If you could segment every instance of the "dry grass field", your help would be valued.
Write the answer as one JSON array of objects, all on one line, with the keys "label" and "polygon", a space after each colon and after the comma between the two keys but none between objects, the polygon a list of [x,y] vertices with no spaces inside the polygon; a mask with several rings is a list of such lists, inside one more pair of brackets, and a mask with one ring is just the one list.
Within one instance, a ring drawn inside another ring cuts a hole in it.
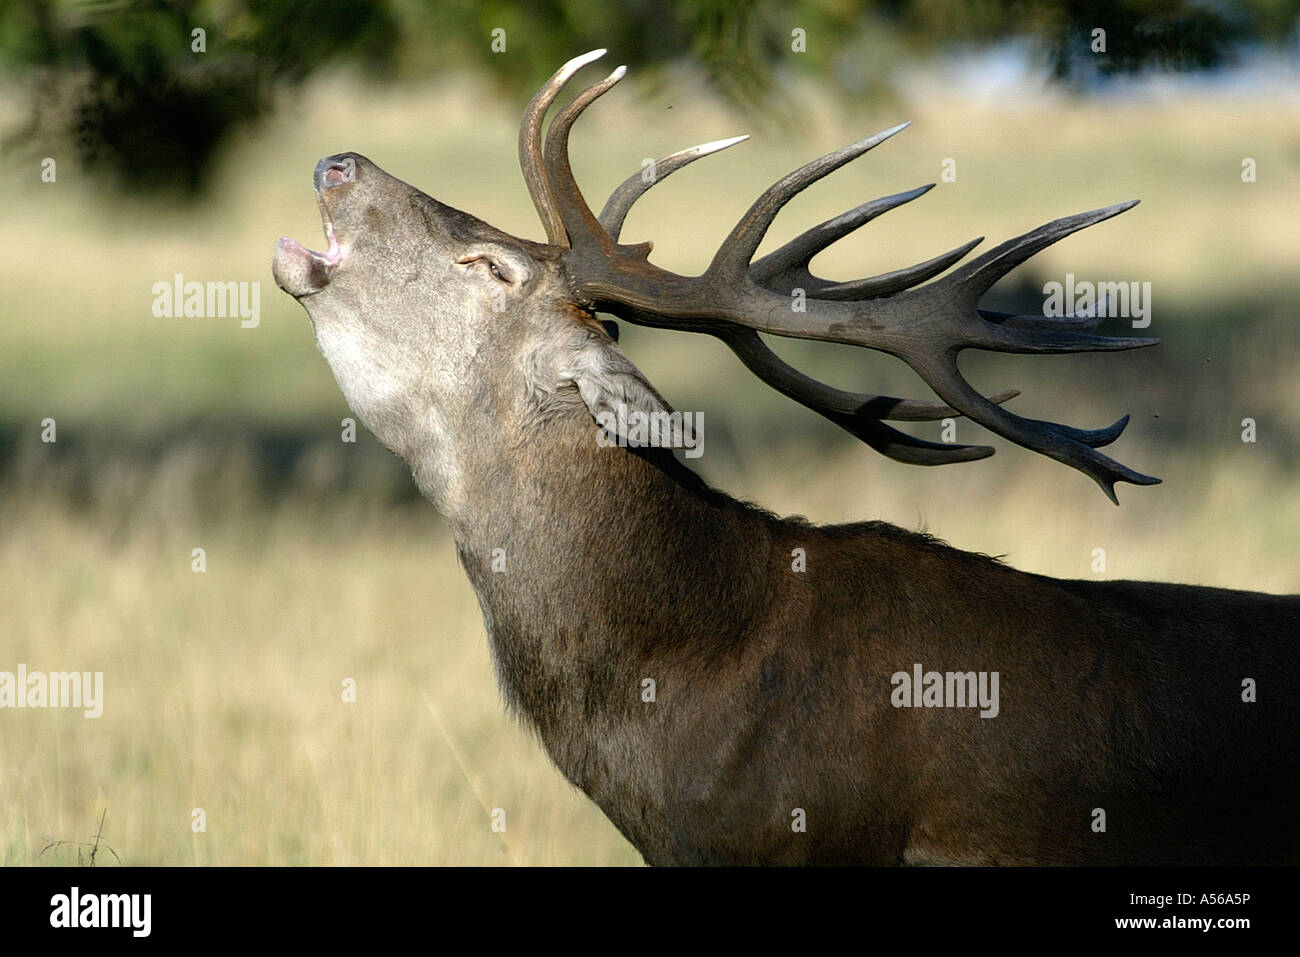
[{"label": "dry grass field", "polygon": [[[211,198],[182,209],[119,200],[61,160],[55,185],[31,175],[0,180],[8,236],[0,274],[0,669],[103,671],[104,716],[59,710],[0,710],[0,864],[75,864],[75,849],[50,842],[88,839],[106,809],[104,840],[129,864],[638,864],[640,856],[552,766],[534,738],[502,709],[479,611],[439,516],[415,497],[401,466],[364,433],[354,445],[338,441],[345,407],[299,307],[274,287],[268,263],[280,234],[314,244],[321,231],[309,184],[318,157],[351,148],[444,201],[532,239],[541,234],[517,171],[513,131],[520,105],[481,99],[467,83],[392,92],[334,77],[287,101],[273,128],[245,138],[227,155]],[[945,95],[860,111],[822,103],[801,128],[761,128],[753,141],[673,176],[628,220],[627,241],[654,238],[660,265],[695,272],[761,188],[809,158],[905,118],[915,126],[790,204],[768,245],[865,199],[937,180],[944,158],[956,159],[957,180],[871,224],[816,265],[846,278],[917,262],[983,233],[990,245],[1058,216],[1140,196],[1138,209],[1061,243],[1012,275],[1001,296],[1035,309],[1044,280],[1064,277],[1152,281],[1157,348],[1139,354],[1035,358],[971,356],[962,365],[982,389],[1022,388],[1016,411],[1092,428],[1135,414],[1114,454],[1166,483],[1148,490],[1121,485],[1118,510],[1083,476],[999,440],[993,460],[928,471],[890,463],[751,379],[716,342],[625,327],[624,347],[676,407],[705,412],[704,475],[734,494],[823,522],[884,518],[1038,573],[1092,577],[1093,549],[1106,549],[1106,577],[1160,579],[1283,592],[1300,591],[1300,384],[1295,307],[1299,290],[1300,113],[1296,103],[1206,96],[1087,102],[1041,97],[997,105]],[[591,110],[575,134],[575,168],[594,202],[645,158],[744,130],[710,101],[648,99],[631,81]],[[155,319],[150,287],[179,273],[188,279],[261,282],[261,324],[244,330],[235,319]],[[926,396],[917,379],[887,358],[808,344],[776,344],[815,373],[864,390]],[[58,442],[40,443],[43,418],[56,419]],[[976,427],[959,419],[960,441],[987,441]],[[1258,182],[1241,182],[1242,157],[1256,159]],[[1241,419],[1256,419],[1258,442],[1241,442]],[[505,834],[490,830],[491,809],[506,810]],[[206,550],[206,572],[191,571],[192,549]],[[191,829],[194,808],[206,812],[206,831]]]}]

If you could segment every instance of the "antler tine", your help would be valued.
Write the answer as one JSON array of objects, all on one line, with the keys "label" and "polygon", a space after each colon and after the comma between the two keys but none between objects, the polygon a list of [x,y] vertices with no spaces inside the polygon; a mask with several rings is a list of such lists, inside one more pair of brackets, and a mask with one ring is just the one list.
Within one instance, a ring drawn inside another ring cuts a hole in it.
[{"label": "antler tine", "polygon": [[954,284],[962,288],[975,301],[1013,268],[1037,253],[1073,233],[1120,214],[1137,205],[1140,200],[1132,200],[1098,209],[1060,218],[1005,242],[957,270],[952,277]]},{"label": "antler tine", "polygon": [[913,287],[943,272],[960,260],[983,241],[983,237],[978,237],[954,249],[926,261],[884,274],[839,284],[826,283],[816,293],[817,298],[829,300],[848,300],[871,299],[894,294]]},{"label": "antler tine", "polygon": [[[838,425],[887,457],[909,464],[932,466],[987,458],[995,452],[991,447],[934,443],[913,437],[883,424],[882,419],[929,421],[963,414],[944,404],[849,392],[829,386],[802,373],[782,360],[761,339],[756,331],[745,327],[731,326],[713,332],[765,383]],[[1001,403],[1019,394],[1015,389],[989,396],[990,402]]]},{"label": "antler tine", "polygon": [[925,194],[936,184],[928,184],[912,190],[873,200],[808,230],[777,250],[752,264],[749,273],[757,284],[776,292],[787,294],[794,288],[804,288],[807,294],[816,298],[832,300],[868,299],[892,294],[914,286],[938,275],[959,261],[984,239],[979,237],[950,251],[918,264],[891,272],[846,283],[838,283],[814,276],[808,267],[811,258],[839,239],[885,212]]},{"label": "antler tine", "polygon": [[552,121],[546,135],[545,163],[557,210],[567,232],[567,246],[572,248],[594,239],[598,246],[613,246],[613,241],[588,206],[573,176],[569,156],[568,144],[569,134],[573,124],[589,105],[619,82],[626,73],[626,67],[620,65],[605,79],[585,89],[560,111]]},{"label": "antler tine", "polygon": [[600,223],[613,239],[617,242],[626,217],[632,206],[647,190],[679,169],[700,158],[733,146],[748,139],[749,135],[745,134],[695,146],[671,154],[654,163],[652,175],[647,178],[644,170],[634,173],[626,179],[611,193],[598,218]]},{"label": "antler tine", "polygon": [[733,229],[720,248],[709,268],[709,272],[722,273],[739,268],[746,268],[778,212],[792,198],[813,183],[858,157],[909,126],[911,122],[905,122],[825,155],[792,172],[774,184],[759,197]]},{"label": "antler tine", "polygon": [[918,373],[939,396],[964,411],[969,418],[1016,443],[1057,460],[1086,474],[1098,484],[1113,503],[1119,505],[1114,486],[1119,480],[1139,485],[1159,484],[1161,480],[1133,470],[1096,451],[1094,447],[1107,444],[1121,433],[1129,420],[1127,414],[1107,429],[1091,431],[1079,430],[1046,421],[1023,418],[989,403],[961,377],[954,356],[950,356],[938,369],[918,368]]},{"label": "antler tine", "polygon": [[1072,331],[1066,326],[1063,331],[1050,326],[1051,320],[1038,320],[1033,317],[1025,317],[1025,321],[1016,325],[1005,323],[984,323],[980,331],[962,342],[962,348],[975,348],[1017,354],[1058,354],[1083,351],[1104,352],[1145,348],[1159,343],[1159,338],[1147,338],[1104,336]]},{"label": "antler tine", "polygon": [[531,197],[540,217],[550,243],[557,245],[567,245],[567,236],[559,211],[556,207],[554,190],[543,158],[542,143],[542,130],[545,114],[569,79],[584,66],[604,56],[606,49],[598,49],[569,60],[540,88],[525,109],[519,133],[519,155],[521,168]]},{"label": "antler tine", "polygon": [[[748,367],[776,389],[837,422],[836,415],[858,420],[934,421],[949,417],[960,417],[962,413],[943,403],[863,393],[853,393],[830,386],[808,376],[786,363],[763,342],[755,330],[732,325],[710,332],[729,345]],[[1019,395],[1019,390],[1007,390],[988,397],[988,401],[999,404]],[[950,443],[942,448],[954,448]]]},{"label": "antler tine", "polygon": [[831,286],[830,282],[812,276],[807,267],[813,257],[837,241],[883,213],[916,199],[928,192],[935,184],[931,183],[908,191],[874,199],[807,230],[775,251],[752,263],[750,270],[751,277],[760,284],[781,292],[789,292],[784,286],[804,286],[812,296],[814,287]]}]

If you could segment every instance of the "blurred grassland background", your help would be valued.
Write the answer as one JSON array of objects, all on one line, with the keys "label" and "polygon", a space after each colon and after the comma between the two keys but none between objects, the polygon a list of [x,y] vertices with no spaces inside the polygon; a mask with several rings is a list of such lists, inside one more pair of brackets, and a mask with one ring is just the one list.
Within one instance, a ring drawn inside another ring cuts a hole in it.
[{"label": "blurred grassland background", "polygon": [[[522,103],[489,96],[468,76],[392,89],[329,73],[285,99],[276,120],[223,154],[209,196],[190,207],[126,199],[62,161],[54,185],[27,168],[0,179],[6,238],[0,273],[0,669],[104,671],[107,703],[98,721],[55,709],[0,712],[0,863],[73,863],[76,852],[47,843],[89,838],[106,808],[105,839],[127,864],[634,864],[641,859],[501,706],[478,608],[439,516],[417,497],[405,469],[362,430],[355,445],[338,438],[346,409],[300,307],[274,287],[269,260],[279,235],[322,246],[310,175],[321,155],[353,149],[443,201],[530,239],[541,235],[517,168],[514,137]],[[1084,477],[958,421],[958,440],[996,445],[992,460],[929,470],[893,464],[754,380],[717,342],[622,325],[624,348],[677,408],[704,412],[705,456],[694,464],[732,494],[824,522],[882,518],[1037,572],[1067,577],[1150,578],[1281,592],[1298,590],[1300,384],[1296,327],[1300,118],[1296,100],[1210,92],[1085,99],[1046,94],[997,101],[919,80],[888,104],[863,108],[801,91],[805,120],[765,126],[752,141],[677,173],[637,205],[624,240],[655,239],[657,264],[697,273],[747,204],[775,179],[814,156],[907,118],[915,126],[806,192],[781,214],[764,250],[863,200],[938,180],[944,158],[956,159],[957,180],[878,220],[818,258],[816,271],[847,279],[913,264],[982,234],[988,247],[1052,218],[1140,196],[1141,206],[1045,251],[998,286],[986,307],[1040,310],[1043,282],[1065,278],[1151,281],[1156,348],[1136,353],[1033,358],[965,354],[962,369],[982,389],[1021,388],[1014,411],[1091,428],[1134,414],[1113,454],[1166,482],[1150,490],[1121,485],[1118,510]],[[575,170],[593,205],[645,158],[746,130],[735,114],[671,76],[652,98],[632,77],[588,112],[574,133]],[[151,286],[178,273],[187,280],[260,281],[261,325],[244,330],[236,319],[155,319]],[[777,341],[779,352],[841,387],[928,398],[925,388],[901,363],[859,350]],[[0,124],[16,123],[17,97],[0,96]],[[57,420],[57,444],[39,442],[42,418]],[[490,831],[488,811],[506,809],[507,833]],[[1242,157],[1257,160],[1258,183],[1241,182]],[[1258,421],[1258,443],[1241,442],[1242,418]],[[1093,548],[1107,550],[1106,575],[1091,572]],[[190,571],[194,547],[206,549],[207,573]],[[357,703],[340,701],[343,679],[357,680]],[[191,809],[206,810],[207,832],[191,831]],[[937,440],[939,423],[910,427]]]}]

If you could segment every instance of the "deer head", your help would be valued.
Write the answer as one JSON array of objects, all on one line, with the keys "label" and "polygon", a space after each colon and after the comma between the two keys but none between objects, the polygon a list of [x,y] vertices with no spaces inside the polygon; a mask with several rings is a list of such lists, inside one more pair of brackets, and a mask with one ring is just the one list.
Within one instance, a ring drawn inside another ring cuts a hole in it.
[{"label": "deer head", "polygon": [[[680,276],[649,263],[650,244],[622,245],[620,232],[629,208],[647,189],[686,164],[744,140],[742,136],[697,146],[659,160],[651,177],[636,172],[615,190],[597,217],[574,181],[568,157],[568,133],[582,112],[623,77],[623,67],[581,92],[543,130],[545,114],[571,76],[605,52],[601,49],[569,61],[542,87],[525,111],[518,144],[524,176],[547,235],[547,244],[515,238],[423,194],[354,153],[326,157],[316,168],[315,183],[329,247],[323,254],[282,238],[273,263],[276,281],[308,309],[319,344],[352,408],[381,440],[415,467],[417,480],[442,508],[465,474],[456,457],[474,454],[476,434],[523,431],[539,417],[561,418],[576,427],[593,428],[592,418],[620,403],[650,412],[669,408],[593,316],[600,310],[645,325],[707,333],[723,340],[759,378],[895,460],[930,466],[985,458],[993,448],[921,441],[884,423],[965,415],[999,435],[1086,473],[1115,501],[1114,483],[1154,484],[1159,480],[1127,468],[1096,450],[1120,436],[1128,416],[1104,429],[1088,430],[1017,416],[1000,407],[1016,391],[981,396],[958,372],[957,355],[966,348],[1025,354],[1120,350],[1152,345],[1159,340],[1098,336],[1095,317],[1012,316],[978,309],[980,297],[1013,267],[1066,236],[1131,208],[1136,200],[1056,220],[1002,244],[950,272],[982,239],[902,270],[842,283],[818,277],[808,270],[811,257],[877,216],[924,194],[930,186],[876,199],[810,229],[767,256],[753,256],[779,210],[797,193],[906,128],[895,126],[819,158],[781,179],[755,201],[700,276]],[[904,359],[943,401],[927,402],[843,391],[813,380],[779,359],[762,341],[759,332],[867,347]]]}]

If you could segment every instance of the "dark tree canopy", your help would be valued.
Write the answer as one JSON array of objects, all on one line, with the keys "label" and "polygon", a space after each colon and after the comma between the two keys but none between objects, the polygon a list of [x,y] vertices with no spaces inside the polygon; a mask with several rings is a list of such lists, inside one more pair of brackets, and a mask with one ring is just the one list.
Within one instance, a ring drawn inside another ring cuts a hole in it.
[{"label": "dark tree canopy", "polygon": [[[417,0],[91,0],[0,0],[0,66],[30,89],[30,120],[21,129],[6,131],[8,148],[43,150],[72,145],[89,168],[109,174],[128,189],[196,194],[220,146],[238,126],[256,124],[272,112],[278,93],[325,67],[351,63],[368,74],[399,80],[470,66],[493,78],[502,92],[523,98],[562,61],[600,45],[643,72],[681,62],[696,68],[720,94],[743,111],[761,110],[779,70],[809,70],[855,97],[887,78],[877,62],[882,50],[917,54],[1020,37],[1032,42],[1058,82],[1083,89],[1112,75],[1149,69],[1190,70],[1221,66],[1249,45],[1292,43],[1300,0],[1250,0],[1230,5],[1183,0],[729,0],[446,0],[428,5]],[[792,30],[806,31],[806,52],[792,56]],[[1091,51],[1096,28],[1106,30],[1106,53]],[[493,30],[505,30],[505,53],[493,51]]]}]

